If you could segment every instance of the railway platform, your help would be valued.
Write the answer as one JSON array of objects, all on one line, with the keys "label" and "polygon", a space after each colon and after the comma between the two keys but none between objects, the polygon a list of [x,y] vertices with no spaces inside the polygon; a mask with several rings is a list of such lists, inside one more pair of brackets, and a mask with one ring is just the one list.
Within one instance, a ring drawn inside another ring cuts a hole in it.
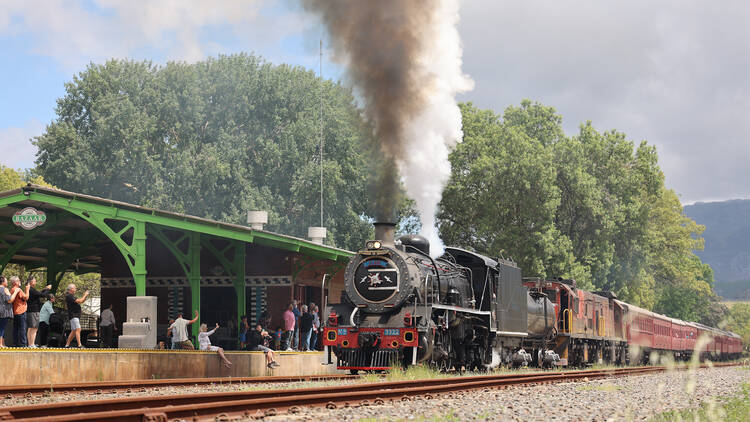
[{"label": "railway platform", "polygon": [[0,359],[5,363],[0,374],[0,385],[69,383],[74,382],[96,382],[176,378],[284,376],[340,374],[335,365],[323,365],[324,357],[322,352],[276,352],[280,367],[270,369],[266,367],[264,354],[260,352],[226,351],[226,356],[233,364],[231,368],[224,368],[216,352],[172,350],[92,349],[57,349],[5,348],[0,350]]}]

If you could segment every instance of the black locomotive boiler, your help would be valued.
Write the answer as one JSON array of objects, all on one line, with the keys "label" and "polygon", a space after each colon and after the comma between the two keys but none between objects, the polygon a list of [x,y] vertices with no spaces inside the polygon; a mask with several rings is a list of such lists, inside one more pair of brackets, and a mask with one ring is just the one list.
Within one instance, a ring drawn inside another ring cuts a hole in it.
[{"label": "black locomotive boiler", "polygon": [[405,365],[424,363],[442,369],[489,369],[501,364],[524,365],[534,362],[542,366],[551,366],[560,359],[551,349],[556,333],[554,304],[542,293],[530,292],[522,283],[520,270],[513,261],[496,260],[459,248],[446,248],[444,255],[436,259],[430,258],[428,241],[421,236],[407,235],[394,240],[395,224],[375,223],[376,240],[370,242],[351,259],[345,271],[345,290],[339,303],[326,306],[323,331],[323,343],[330,363],[334,354],[338,359],[338,368],[355,372],[362,370],[385,370],[396,364]]}]

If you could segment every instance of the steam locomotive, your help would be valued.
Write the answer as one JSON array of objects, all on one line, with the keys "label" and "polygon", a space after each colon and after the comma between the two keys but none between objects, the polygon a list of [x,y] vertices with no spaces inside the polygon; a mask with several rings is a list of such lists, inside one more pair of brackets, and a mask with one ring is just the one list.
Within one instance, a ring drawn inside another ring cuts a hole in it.
[{"label": "steam locomotive", "polygon": [[437,260],[430,257],[429,242],[421,236],[407,235],[394,240],[395,224],[375,223],[376,240],[370,242],[351,259],[345,270],[345,286],[340,303],[325,305],[322,332],[324,349],[330,364],[335,354],[339,368],[352,372],[390,369],[394,365],[406,366],[422,363],[441,369],[486,370],[502,365],[550,367],[556,365],[584,365],[597,362],[627,363],[634,359],[648,361],[652,351],[673,353],[676,358],[688,358],[699,352],[702,358],[718,359],[739,356],[743,347],[736,334],[658,315],[617,300],[611,292],[590,293],[577,288],[572,280],[522,279],[521,271],[512,260],[494,259],[460,248],[448,247]]},{"label": "steam locomotive", "polygon": [[461,368],[470,369],[492,368],[502,363],[524,365],[536,360],[539,365],[553,365],[560,357],[548,347],[553,343],[556,332],[554,304],[542,293],[529,291],[522,283],[520,269],[510,260],[496,261],[481,255],[457,248],[448,248],[442,257],[433,260],[429,253],[429,244],[424,237],[413,235],[402,236],[394,242],[394,224],[376,223],[376,241],[371,241],[351,259],[345,271],[345,288],[340,303],[326,306],[326,325],[323,330],[323,344],[329,354],[336,354],[339,368],[352,371],[389,369],[394,363],[407,364],[426,363],[441,369]]}]

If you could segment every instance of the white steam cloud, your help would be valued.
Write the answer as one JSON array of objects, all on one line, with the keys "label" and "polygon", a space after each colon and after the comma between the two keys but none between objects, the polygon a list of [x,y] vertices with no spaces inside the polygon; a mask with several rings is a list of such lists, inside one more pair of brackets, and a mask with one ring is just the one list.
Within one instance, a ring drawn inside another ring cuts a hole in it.
[{"label": "white steam cloud", "polygon": [[442,254],[444,247],[437,231],[435,217],[443,189],[450,176],[451,168],[448,158],[449,153],[462,138],[462,120],[455,96],[473,88],[473,81],[462,72],[462,48],[457,26],[459,19],[459,2],[455,0],[444,0],[436,7],[434,26],[426,32],[423,52],[418,63],[424,67],[423,72],[431,74],[434,82],[432,89],[427,93],[425,106],[416,117],[406,122],[406,133],[409,140],[406,155],[396,159],[408,195],[416,201],[417,209],[421,216],[422,228],[421,234],[429,240],[431,245],[431,255],[436,256]]}]

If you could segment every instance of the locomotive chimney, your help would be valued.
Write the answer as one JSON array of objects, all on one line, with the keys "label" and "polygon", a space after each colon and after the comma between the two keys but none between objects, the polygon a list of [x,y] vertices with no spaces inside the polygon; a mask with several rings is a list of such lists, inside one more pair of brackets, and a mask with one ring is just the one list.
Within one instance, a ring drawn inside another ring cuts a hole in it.
[{"label": "locomotive chimney", "polygon": [[375,240],[379,240],[384,246],[394,246],[394,241],[395,229],[396,223],[378,222],[374,223],[375,231]]}]

